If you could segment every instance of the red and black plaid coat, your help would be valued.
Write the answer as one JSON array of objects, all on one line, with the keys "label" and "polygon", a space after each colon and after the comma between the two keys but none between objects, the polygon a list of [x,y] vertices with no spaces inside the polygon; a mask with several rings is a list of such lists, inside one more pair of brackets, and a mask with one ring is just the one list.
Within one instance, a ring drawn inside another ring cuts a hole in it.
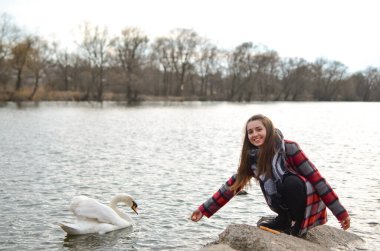
[{"label": "red and black plaid coat", "polygon": [[[321,175],[315,166],[309,160],[300,148],[296,142],[285,140],[287,167],[290,171],[297,175],[305,182],[307,198],[305,208],[304,219],[301,225],[300,234],[306,233],[310,229],[316,226],[324,224],[327,222],[326,206],[330,209],[337,219],[340,221],[348,217],[348,213],[339,201],[338,197],[331,187]],[[210,198],[206,202],[199,206],[199,210],[207,217],[211,217],[215,213],[229,201],[235,195],[229,188],[236,181],[236,173]]]}]

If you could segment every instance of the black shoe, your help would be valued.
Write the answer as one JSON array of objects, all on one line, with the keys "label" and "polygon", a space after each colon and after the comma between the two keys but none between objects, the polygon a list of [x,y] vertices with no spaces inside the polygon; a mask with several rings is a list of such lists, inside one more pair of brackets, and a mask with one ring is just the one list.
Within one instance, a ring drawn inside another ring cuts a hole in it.
[{"label": "black shoe", "polygon": [[307,233],[302,234],[302,235],[300,234],[301,226],[301,222],[297,222],[297,220],[294,224],[287,229],[284,230],[284,233],[290,235],[298,237],[303,238],[305,237]]},{"label": "black shoe", "polygon": [[291,219],[289,218],[285,215],[281,214],[274,218],[267,220],[269,221],[261,222],[257,225],[259,226],[263,226],[274,230],[283,231],[290,228],[291,226]]}]

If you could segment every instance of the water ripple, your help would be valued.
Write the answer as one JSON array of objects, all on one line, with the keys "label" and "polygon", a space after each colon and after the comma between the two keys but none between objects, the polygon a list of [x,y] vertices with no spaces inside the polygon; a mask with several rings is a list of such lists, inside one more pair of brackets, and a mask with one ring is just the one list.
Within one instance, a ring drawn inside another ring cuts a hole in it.
[{"label": "water ripple", "polygon": [[[373,116],[380,108],[380,103],[271,103],[238,104],[201,102],[166,105],[144,105],[136,107],[120,107],[108,102],[101,106],[41,103],[38,107],[26,107],[21,109],[11,106],[0,108],[0,156],[1,160],[0,217],[0,245],[2,250],[194,250],[207,243],[215,240],[228,224],[235,223],[255,224],[261,216],[271,214],[257,185],[253,183],[246,196],[238,196],[211,218],[195,223],[189,220],[191,212],[218,189],[237,168],[244,121],[254,113],[268,114],[282,130],[286,137],[297,141],[335,190],[352,216],[352,226],[350,230],[364,238],[372,250],[380,250],[380,197],[378,193],[380,187],[377,166],[380,161],[380,135],[378,131],[379,119]],[[106,204],[117,192],[126,192],[135,197],[140,209],[140,215],[131,215],[135,223],[133,229],[125,229],[102,235],[90,235],[67,238],[57,223],[75,220],[68,209],[71,198],[80,194],[89,195]],[[340,227],[329,211],[329,225]]]}]

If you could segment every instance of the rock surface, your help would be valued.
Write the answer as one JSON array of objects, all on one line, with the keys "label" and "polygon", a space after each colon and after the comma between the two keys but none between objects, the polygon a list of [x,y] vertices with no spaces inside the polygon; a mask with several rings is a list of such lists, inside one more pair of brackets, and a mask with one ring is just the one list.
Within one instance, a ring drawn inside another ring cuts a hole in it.
[{"label": "rock surface", "polygon": [[316,227],[309,231],[305,238],[300,238],[288,235],[283,233],[275,234],[262,230],[257,227],[244,224],[231,224],[219,236],[219,240],[213,243],[207,245],[200,250],[203,251],[220,251],[243,250],[259,250],[263,251],[270,250],[286,251],[290,250],[294,251],[303,250],[311,250],[315,251],[330,250],[365,250],[365,242],[358,236],[349,232],[325,225]]}]

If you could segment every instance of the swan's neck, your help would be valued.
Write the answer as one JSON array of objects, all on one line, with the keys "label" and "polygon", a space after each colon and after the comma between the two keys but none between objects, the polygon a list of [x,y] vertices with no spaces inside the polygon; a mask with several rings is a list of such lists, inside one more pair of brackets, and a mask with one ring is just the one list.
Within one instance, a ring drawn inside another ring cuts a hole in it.
[{"label": "swan's neck", "polygon": [[110,206],[121,218],[122,214],[118,207],[117,208],[117,204],[121,201],[119,200],[112,199],[110,203]]},{"label": "swan's neck", "polygon": [[115,196],[111,201],[110,203],[110,207],[123,219],[127,221],[130,221],[128,216],[117,207],[117,204],[121,202],[125,203],[126,204],[125,200],[126,199],[121,196]]}]

